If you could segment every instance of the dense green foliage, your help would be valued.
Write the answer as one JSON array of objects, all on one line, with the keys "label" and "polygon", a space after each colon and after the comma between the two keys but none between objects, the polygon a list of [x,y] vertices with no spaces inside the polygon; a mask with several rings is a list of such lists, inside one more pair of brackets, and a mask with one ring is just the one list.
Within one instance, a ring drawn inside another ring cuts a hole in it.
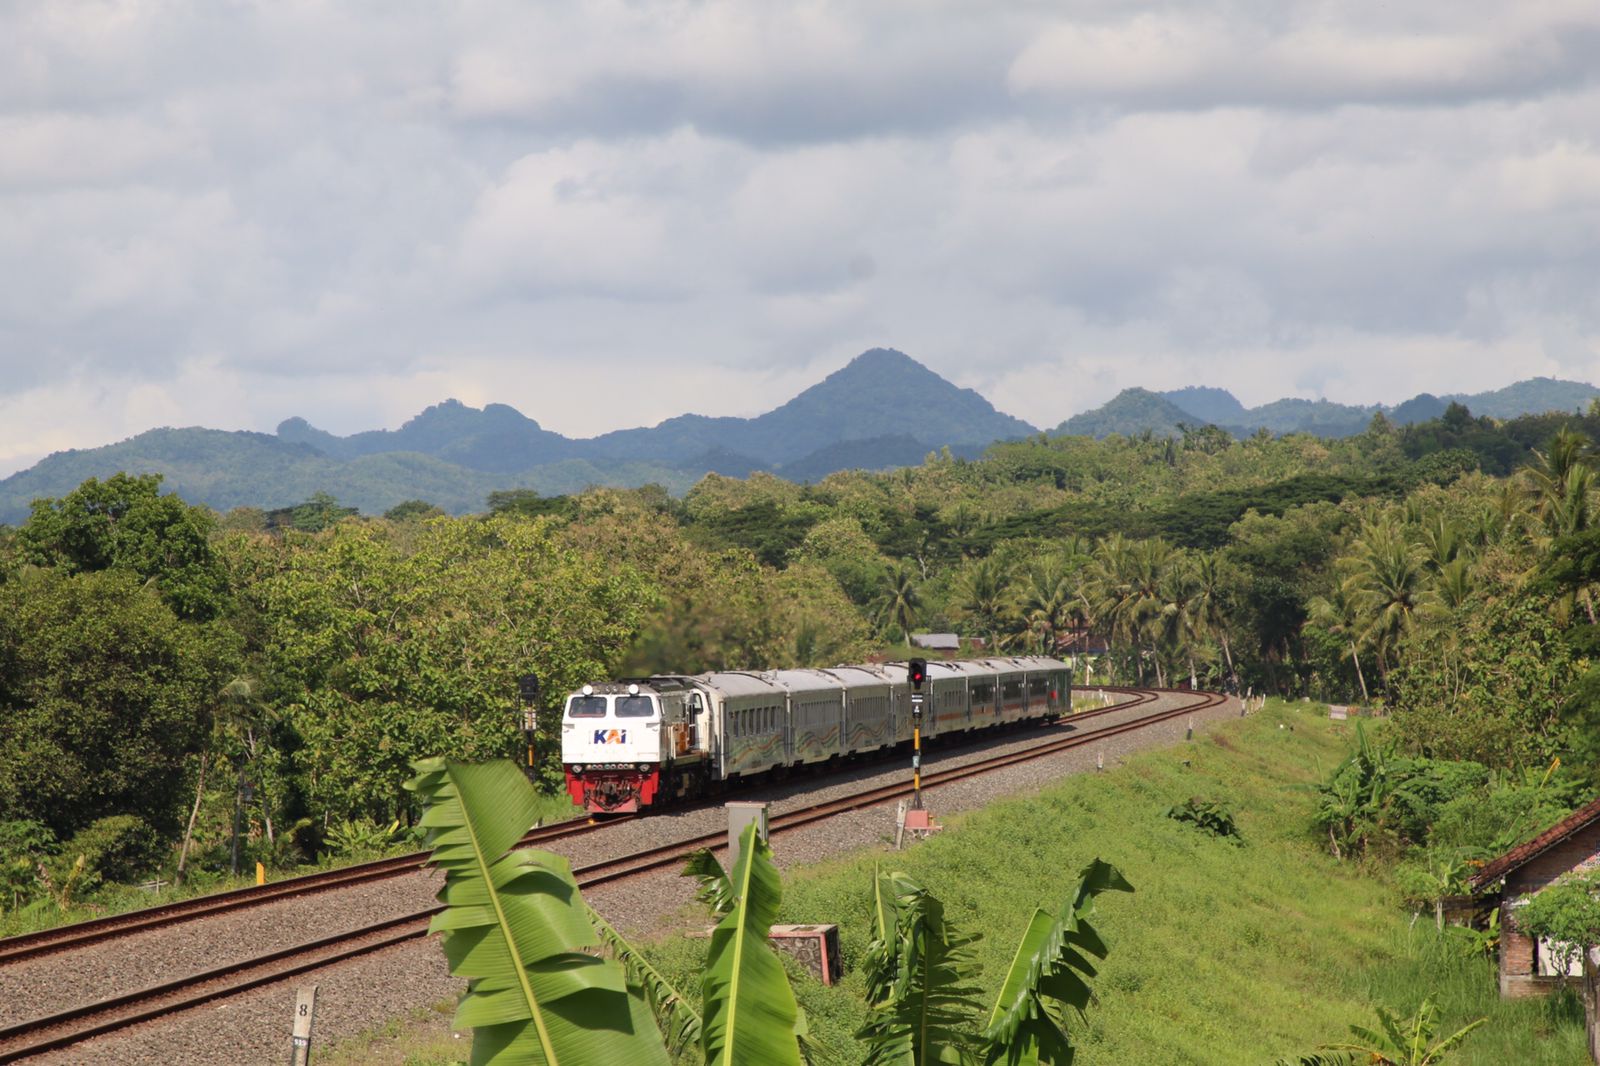
[{"label": "dense green foliage", "polygon": [[[1594,590],[1600,586],[1600,535],[1593,527],[1592,416],[1489,421],[1452,407],[1438,419],[1399,428],[1380,418],[1349,439],[1247,437],[1184,426],[1175,437],[1031,437],[993,446],[977,461],[938,451],[918,466],[886,473],[838,473],[804,486],[767,474],[705,477],[680,500],[660,486],[546,497],[527,489],[495,491],[484,516],[446,518],[414,495],[383,519],[350,514],[347,502],[313,490],[275,513],[241,509],[218,516],[161,493],[158,478],[113,477],[34,504],[26,523],[0,534],[0,798],[10,821],[43,824],[54,847],[103,817],[133,814],[158,832],[187,876],[259,860],[286,865],[400,841],[418,811],[403,787],[409,761],[427,753],[474,759],[512,754],[519,746],[515,677],[537,672],[552,702],[581,682],[646,672],[837,664],[882,649],[900,655],[908,633],[951,630],[999,651],[1074,654],[1079,683],[1182,682],[1385,706],[1393,715],[1391,766],[1477,765],[1458,779],[1406,771],[1407,786],[1378,795],[1347,773],[1326,796],[1329,846],[1362,852],[1371,840],[1432,870],[1445,852],[1482,855],[1570,805],[1600,764],[1600,679]],[[554,792],[556,737],[544,715],[540,781]]]}]

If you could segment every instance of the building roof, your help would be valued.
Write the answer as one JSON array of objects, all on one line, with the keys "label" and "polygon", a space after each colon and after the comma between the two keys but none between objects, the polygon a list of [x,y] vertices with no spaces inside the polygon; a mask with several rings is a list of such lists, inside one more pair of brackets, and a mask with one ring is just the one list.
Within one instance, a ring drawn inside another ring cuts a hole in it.
[{"label": "building roof", "polygon": [[1600,820],[1600,797],[1597,797],[1530,840],[1514,848],[1485,865],[1469,878],[1468,883],[1476,891],[1514,871],[1552,847]]},{"label": "building roof", "polygon": [[952,633],[919,633],[911,635],[911,643],[919,647],[937,650],[959,650],[961,645],[959,635]]}]

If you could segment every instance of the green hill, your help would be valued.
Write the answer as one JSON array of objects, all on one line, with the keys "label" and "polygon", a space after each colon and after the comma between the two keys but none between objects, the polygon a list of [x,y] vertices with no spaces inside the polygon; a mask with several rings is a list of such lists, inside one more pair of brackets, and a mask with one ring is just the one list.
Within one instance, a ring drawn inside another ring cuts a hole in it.
[{"label": "green hill", "polygon": [[1131,388],[1124,390],[1101,408],[1073,416],[1056,427],[1054,435],[1090,436],[1100,438],[1116,433],[1129,436],[1148,430],[1159,436],[1177,436],[1179,423],[1195,425],[1201,422],[1196,416],[1180,408],[1159,394],[1140,388]]}]

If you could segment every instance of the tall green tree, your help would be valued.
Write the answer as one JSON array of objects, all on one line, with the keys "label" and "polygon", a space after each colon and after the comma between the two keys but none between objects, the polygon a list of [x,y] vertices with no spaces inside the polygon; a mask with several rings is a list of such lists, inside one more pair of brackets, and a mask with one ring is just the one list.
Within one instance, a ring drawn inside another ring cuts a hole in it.
[{"label": "tall green tree", "polygon": [[100,817],[133,813],[164,833],[173,834],[181,823],[190,754],[199,748],[208,728],[211,699],[238,665],[236,643],[225,630],[182,623],[160,595],[131,571],[116,569],[75,575],[39,569],[0,586],[0,806],[10,817],[38,819],[63,838]]},{"label": "tall green tree", "polygon": [[29,519],[18,531],[19,548],[27,561],[73,574],[118,569],[155,583],[176,614],[187,619],[204,620],[216,617],[226,606],[226,578],[209,542],[216,521],[210,510],[185,504],[176,494],[160,494],[161,475],[150,474],[133,477],[121,472],[104,481],[91,478],[63,498],[35,500]]}]

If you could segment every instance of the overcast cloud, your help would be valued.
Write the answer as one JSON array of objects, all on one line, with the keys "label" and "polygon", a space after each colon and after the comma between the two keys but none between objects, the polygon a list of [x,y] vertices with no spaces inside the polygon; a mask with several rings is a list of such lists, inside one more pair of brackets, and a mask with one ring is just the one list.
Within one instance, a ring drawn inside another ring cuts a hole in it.
[{"label": "overcast cloud", "polygon": [[395,424],[443,397],[510,403],[548,427],[578,437],[693,412],[748,415],[769,409],[871,345],[895,346],[1010,412],[1046,428],[1131,386],[1222,385],[1250,404],[1288,395],[1393,403],[1418,392],[1480,391],[1539,374],[1600,381],[1600,7],[1591,0],[1171,3],[527,3],[49,2],[0,4],[0,476],[59,448],[101,445],[160,424],[267,430],[296,413],[339,433]]}]

